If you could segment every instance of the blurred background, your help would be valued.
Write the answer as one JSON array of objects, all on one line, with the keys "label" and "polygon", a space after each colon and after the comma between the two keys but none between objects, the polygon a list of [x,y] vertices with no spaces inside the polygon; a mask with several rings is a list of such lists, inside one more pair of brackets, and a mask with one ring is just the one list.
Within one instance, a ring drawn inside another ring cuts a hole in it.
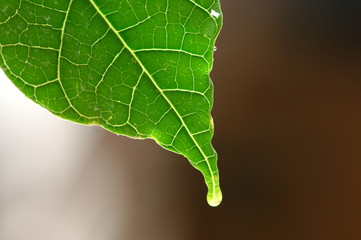
[{"label": "blurred background", "polygon": [[213,112],[215,127],[214,147],[218,150],[224,201],[218,208],[211,208],[205,203],[206,189],[200,174],[182,157],[164,150],[149,140],[141,141],[111,134],[100,128],[77,125],[56,118],[27,99],[0,73],[0,240],[7,240],[197,240],[201,239],[292,240],[345,240],[361,239],[361,14],[361,0],[223,0],[224,27],[218,41],[212,77],[215,85],[215,104]]}]

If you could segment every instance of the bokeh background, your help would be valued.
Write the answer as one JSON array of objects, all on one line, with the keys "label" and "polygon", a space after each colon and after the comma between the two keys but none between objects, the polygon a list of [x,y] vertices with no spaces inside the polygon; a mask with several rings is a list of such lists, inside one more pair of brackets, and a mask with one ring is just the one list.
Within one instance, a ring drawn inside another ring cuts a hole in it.
[{"label": "bokeh background", "polygon": [[361,0],[223,0],[224,27],[218,41],[212,78],[215,84],[215,103],[213,114],[216,126],[213,146],[218,150],[224,201],[218,208],[210,208],[205,201],[206,190],[201,175],[191,167],[183,157],[163,150],[151,140],[141,141],[111,134],[100,128],[77,125],[58,119],[22,96],[2,74],[0,84],[0,240],[7,240],[214,240],[305,240],[361,240],[361,19]]}]

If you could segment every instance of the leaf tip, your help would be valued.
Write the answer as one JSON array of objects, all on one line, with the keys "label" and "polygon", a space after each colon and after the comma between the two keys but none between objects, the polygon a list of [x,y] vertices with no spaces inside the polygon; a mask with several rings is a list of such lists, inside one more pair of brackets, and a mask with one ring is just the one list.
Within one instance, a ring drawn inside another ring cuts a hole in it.
[{"label": "leaf tip", "polygon": [[218,186],[215,190],[211,191],[208,192],[207,196],[207,200],[208,204],[212,207],[216,207],[219,206],[222,201],[223,195],[222,197],[222,193],[219,187]]}]

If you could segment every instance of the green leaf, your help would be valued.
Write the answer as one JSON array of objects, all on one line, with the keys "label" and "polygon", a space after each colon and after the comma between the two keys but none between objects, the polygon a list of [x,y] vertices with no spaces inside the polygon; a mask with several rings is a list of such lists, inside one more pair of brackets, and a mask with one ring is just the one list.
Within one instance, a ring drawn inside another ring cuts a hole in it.
[{"label": "green leaf", "polygon": [[0,66],[17,87],[28,97],[57,116],[82,124],[99,125],[115,133],[137,138],[152,138],[161,146],[171,151],[184,155],[194,167],[202,172],[208,188],[208,201],[211,206],[216,206],[221,202],[222,196],[219,186],[219,176],[217,166],[217,155],[211,144],[213,133],[213,122],[210,114],[213,103],[213,85],[209,76],[213,63],[214,44],[222,26],[222,18],[219,0],[28,0],[0,0]]}]

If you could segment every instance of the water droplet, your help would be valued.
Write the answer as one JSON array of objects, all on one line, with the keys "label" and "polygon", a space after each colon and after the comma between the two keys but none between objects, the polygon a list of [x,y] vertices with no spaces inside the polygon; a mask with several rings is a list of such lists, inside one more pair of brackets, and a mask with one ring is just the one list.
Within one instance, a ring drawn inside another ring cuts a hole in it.
[{"label": "water droplet", "polygon": [[211,16],[216,17],[214,18],[218,18],[221,14],[215,11],[216,10],[211,10]]},{"label": "water droplet", "polygon": [[218,51],[217,50],[217,46],[214,46],[214,52]]}]

